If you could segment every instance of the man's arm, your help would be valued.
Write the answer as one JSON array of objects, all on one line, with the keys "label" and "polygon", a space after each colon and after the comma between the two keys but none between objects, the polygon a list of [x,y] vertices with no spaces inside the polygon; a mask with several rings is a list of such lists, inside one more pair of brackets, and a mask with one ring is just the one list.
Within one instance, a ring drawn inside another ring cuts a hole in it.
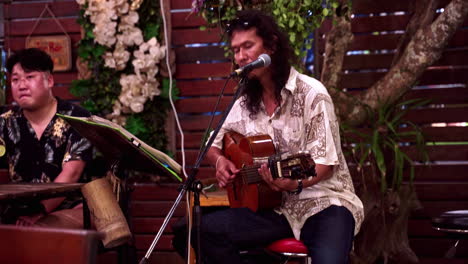
[{"label": "man's arm", "polygon": [[[80,178],[82,174],[86,164],[83,160],[72,160],[71,161],[65,162],[62,166],[62,171],[53,182],[60,183],[77,183]],[[45,208],[46,212],[50,213],[53,210],[60,205],[60,203],[66,198],[61,197],[55,198],[41,201]]]}]

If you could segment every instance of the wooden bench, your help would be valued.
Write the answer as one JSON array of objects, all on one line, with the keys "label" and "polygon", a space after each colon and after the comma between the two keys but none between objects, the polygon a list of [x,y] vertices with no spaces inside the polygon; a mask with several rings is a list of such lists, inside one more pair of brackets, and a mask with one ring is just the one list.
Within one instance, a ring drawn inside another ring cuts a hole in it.
[{"label": "wooden bench", "polygon": [[100,235],[98,232],[89,230],[77,230],[52,228],[24,227],[9,225],[0,225],[0,248],[2,253],[0,255],[0,263],[19,264],[31,263],[40,264],[60,264],[64,263],[71,264],[91,264],[96,263],[96,256]]}]

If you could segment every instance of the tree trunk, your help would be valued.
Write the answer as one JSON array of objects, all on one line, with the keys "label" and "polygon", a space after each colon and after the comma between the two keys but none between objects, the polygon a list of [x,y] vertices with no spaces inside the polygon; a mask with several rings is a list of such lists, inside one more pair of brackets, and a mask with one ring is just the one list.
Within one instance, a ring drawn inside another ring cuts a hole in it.
[{"label": "tree trunk", "polygon": [[385,194],[381,194],[379,184],[367,185],[367,191],[361,194],[360,196],[365,206],[365,219],[360,231],[355,240],[355,246],[352,258],[352,264],[389,263],[417,263],[418,259],[414,252],[410,248],[408,239],[407,230],[409,216],[412,211],[421,207],[414,191],[410,186],[402,186],[398,192],[390,191]]}]

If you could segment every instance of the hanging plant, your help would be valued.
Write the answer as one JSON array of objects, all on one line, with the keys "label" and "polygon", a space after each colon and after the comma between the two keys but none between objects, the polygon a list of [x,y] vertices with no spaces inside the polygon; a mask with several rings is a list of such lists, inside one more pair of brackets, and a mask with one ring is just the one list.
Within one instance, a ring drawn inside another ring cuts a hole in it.
[{"label": "hanging plant", "polygon": [[[203,26],[203,29],[219,26],[223,31],[228,22],[234,18],[237,11],[241,10],[256,9],[262,10],[272,15],[280,26],[289,37],[290,42],[293,48],[295,55],[301,58],[305,56],[306,51],[311,49],[312,43],[313,31],[320,26],[325,18],[331,16],[331,10],[335,9],[338,5],[338,0],[264,0],[235,0],[193,0],[192,5],[192,12],[200,14],[207,22],[207,27]],[[226,56],[231,55],[227,52]]]},{"label": "hanging plant", "polygon": [[[81,62],[85,64],[90,73],[85,78],[72,82],[71,93],[83,99],[82,105],[94,114],[103,116],[125,127],[130,132],[154,147],[166,152],[165,122],[169,105],[169,88],[168,83],[160,71],[166,55],[166,49],[160,36],[161,27],[160,8],[158,1],[144,1],[110,0],[106,1],[90,0],[76,0],[80,6],[80,16],[78,21],[83,29],[83,36],[78,48],[78,55]],[[177,90],[173,89],[175,95]]]}]

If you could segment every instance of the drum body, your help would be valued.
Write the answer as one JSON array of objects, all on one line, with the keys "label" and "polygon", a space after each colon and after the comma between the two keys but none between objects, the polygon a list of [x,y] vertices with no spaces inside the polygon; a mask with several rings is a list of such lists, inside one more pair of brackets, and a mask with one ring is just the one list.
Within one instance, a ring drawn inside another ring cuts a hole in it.
[{"label": "drum body", "polygon": [[125,243],[131,239],[131,233],[125,217],[116,199],[109,181],[105,178],[101,178],[92,181],[86,184],[82,188],[82,192],[90,210],[91,220],[94,224],[97,231],[103,233],[103,237],[102,240],[104,247],[109,248],[115,247]]}]

